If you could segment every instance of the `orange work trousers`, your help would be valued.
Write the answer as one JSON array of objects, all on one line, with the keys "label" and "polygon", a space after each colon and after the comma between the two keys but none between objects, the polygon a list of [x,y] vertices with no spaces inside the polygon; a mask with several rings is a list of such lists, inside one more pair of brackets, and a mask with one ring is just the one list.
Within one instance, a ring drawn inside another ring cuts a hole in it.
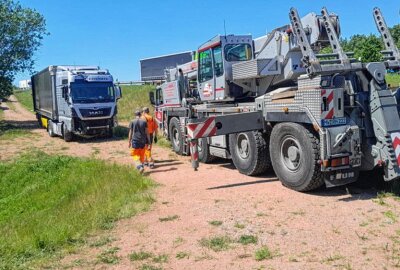
[{"label": "orange work trousers", "polygon": [[131,151],[131,155],[133,158],[133,159],[137,164],[139,161],[141,166],[144,162],[145,158],[145,148],[132,148]]}]

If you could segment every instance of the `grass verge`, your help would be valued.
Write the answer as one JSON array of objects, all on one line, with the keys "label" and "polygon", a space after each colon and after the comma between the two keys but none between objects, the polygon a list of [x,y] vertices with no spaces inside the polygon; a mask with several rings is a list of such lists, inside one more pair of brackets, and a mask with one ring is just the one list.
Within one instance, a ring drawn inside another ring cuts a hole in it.
[{"label": "grass verge", "polygon": [[32,90],[25,90],[24,91],[20,90],[15,90],[14,93],[15,96],[20,103],[27,109],[32,112],[34,111],[33,108]]},{"label": "grass verge", "polygon": [[133,114],[135,110],[145,107],[149,107],[152,113],[153,108],[149,100],[149,92],[154,91],[156,86],[148,85],[141,85],[139,86],[135,85],[133,86],[121,86],[122,90],[122,97],[118,103],[118,121],[129,121],[133,119]]},{"label": "grass verge", "polygon": [[86,241],[86,237],[97,230],[110,228],[117,219],[128,217],[147,209],[153,200],[148,190],[154,185],[151,180],[140,175],[130,167],[106,164],[104,161],[63,156],[51,156],[41,152],[31,152],[6,163],[0,163],[0,265],[7,269],[41,268],[68,251],[73,250]]},{"label": "grass verge", "polygon": [[30,132],[32,131],[27,128],[23,126],[19,127],[15,125],[13,125],[4,121],[4,113],[2,109],[0,109],[0,139],[5,140],[12,140],[19,137],[30,136],[34,135]]},{"label": "grass verge", "polygon": [[399,88],[400,86],[400,74],[387,74],[386,77],[387,84],[389,84],[392,86],[390,87]]}]

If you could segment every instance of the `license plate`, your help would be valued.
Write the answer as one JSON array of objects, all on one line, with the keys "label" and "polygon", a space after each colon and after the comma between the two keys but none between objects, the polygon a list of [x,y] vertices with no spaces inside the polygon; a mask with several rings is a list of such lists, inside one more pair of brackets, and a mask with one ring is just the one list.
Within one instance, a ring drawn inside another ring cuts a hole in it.
[{"label": "license plate", "polygon": [[322,119],[321,122],[322,127],[326,127],[342,125],[346,125],[347,123],[347,118],[345,117],[341,117],[343,118],[326,119]]}]

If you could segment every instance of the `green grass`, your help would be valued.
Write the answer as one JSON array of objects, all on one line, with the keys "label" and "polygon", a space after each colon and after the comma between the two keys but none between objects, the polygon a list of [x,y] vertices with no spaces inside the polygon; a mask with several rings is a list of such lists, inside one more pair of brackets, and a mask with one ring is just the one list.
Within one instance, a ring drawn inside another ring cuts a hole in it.
[{"label": "green grass", "polygon": [[189,258],[190,254],[190,253],[182,251],[180,253],[179,251],[176,255],[176,258],[179,260],[186,258]]},{"label": "green grass", "polygon": [[162,270],[162,269],[161,267],[157,267],[152,265],[146,264],[145,264],[141,266],[140,269],[141,270]]},{"label": "green grass", "polygon": [[390,84],[392,88],[393,87],[396,88],[400,87],[400,74],[390,74],[386,75],[386,80],[387,84]]},{"label": "green grass", "polygon": [[139,261],[146,260],[153,257],[154,255],[152,253],[143,251],[138,251],[140,252],[133,252],[129,255],[129,259],[132,261]]},{"label": "green grass", "polygon": [[241,235],[238,241],[240,243],[243,245],[253,244],[257,244],[258,240],[258,237],[253,235]]},{"label": "green grass", "polygon": [[255,259],[258,261],[266,260],[271,259],[274,257],[273,254],[273,252],[269,250],[269,248],[265,246],[264,246],[255,251]]},{"label": "green grass", "polygon": [[233,242],[231,238],[227,236],[215,236],[217,237],[205,238],[201,239],[199,243],[200,243],[201,246],[206,247],[216,252],[227,250],[231,247],[231,243]]},{"label": "green grass", "polygon": [[169,258],[169,256],[165,254],[160,254],[162,255],[159,255],[153,258],[153,262],[158,263],[167,263]]},{"label": "green grass", "polygon": [[391,220],[392,224],[393,223],[397,222],[397,218],[396,214],[395,214],[390,210],[385,212],[384,211],[384,216]]},{"label": "green grass", "polygon": [[96,240],[88,246],[93,247],[100,247],[108,244],[113,242],[114,240],[115,242],[115,239],[111,237],[108,236],[106,237],[103,236]]},{"label": "green grass", "polygon": [[[8,123],[4,121],[4,112],[1,108],[0,111],[0,139],[5,140],[12,140],[16,138],[27,136],[31,136],[33,134],[30,130],[23,127],[18,127],[14,125]],[[10,108],[10,110],[12,106],[11,104],[13,103],[8,102],[7,104]]]},{"label": "green grass", "polygon": [[0,115],[0,139],[5,140],[12,140],[16,138],[27,136],[32,136],[33,134],[30,130],[23,127],[18,127],[14,125],[8,123],[2,120],[2,115]]},{"label": "green grass", "polygon": [[64,253],[75,249],[85,242],[89,234],[93,234],[96,230],[111,228],[117,219],[129,217],[141,211],[147,210],[150,204],[154,201],[149,193],[154,184],[151,180],[140,175],[130,167],[106,164],[104,161],[63,156],[51,156],[41,152],[33,152],[24,154],[12,161],[0,164],[0,265],[4,268],[18,268],[25,269],[30,267],[41,268]]},{"label": "green grass", "polygon": [[154,91],[155,86],[149,85],[141,85],[139,86],[121,86],[122,90],[122,98],[118,102],[118,121],[129,121],[133,119],[133,114],[135,110],[145,107],[149,107],[152,112],[153,108],[149,100],[149,92]]},{"label": "green grass", "polygon": [[164,137],[160,135],[158,135],[158,140],[157,145],[161,147],[170,149],[171,147],[171,142]]},{"label": "green grass", "polygon": [[33,108],[32,90],[20,91],[22,90],[17,90],[13,92],[19,102],[27,109],[32,112],[34,111]]},{"label": "green grass", "polygon": [[110,248],[103,251],[97,256],[99,262],[107,264],[118,264],[121,258],[115,254],[120,250],[118,247],[112,247],[114,248]]}]

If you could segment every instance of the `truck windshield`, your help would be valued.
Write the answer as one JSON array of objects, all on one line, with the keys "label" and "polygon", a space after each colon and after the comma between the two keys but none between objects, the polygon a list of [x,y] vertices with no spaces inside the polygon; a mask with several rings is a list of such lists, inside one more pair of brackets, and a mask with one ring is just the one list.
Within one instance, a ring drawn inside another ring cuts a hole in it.
[{"label": "truck windshield", "polygon": [[114,102],[114,88],[112,83],[96,82],[87,82],[83,83],[71,83],[71,93],[72,99],[74,103],[95,103]]},{"label": "truck windshield", "polygon": [[239,61],[247,61],[252,59],[252,53],[251,46],[248,44],[227,44],[224,49],[226,61],[230,62]]}]

